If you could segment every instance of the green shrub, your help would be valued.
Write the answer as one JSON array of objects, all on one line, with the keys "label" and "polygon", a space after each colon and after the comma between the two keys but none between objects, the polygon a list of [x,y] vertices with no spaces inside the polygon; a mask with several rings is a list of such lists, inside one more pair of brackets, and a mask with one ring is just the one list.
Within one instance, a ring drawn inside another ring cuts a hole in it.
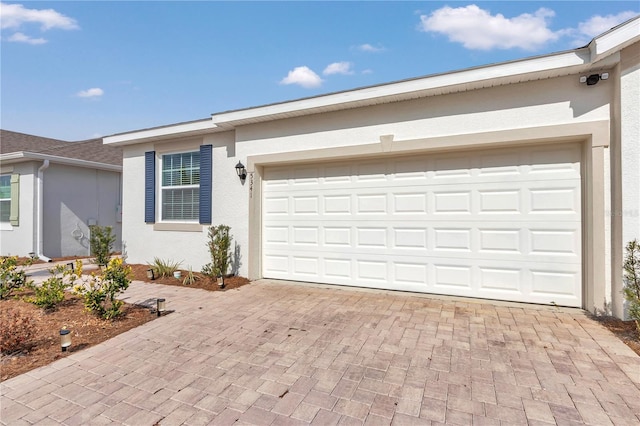
[{"label": "green shrub", "polygon": [[[18,256],[9,256],[7,257],[0,257],[0,299],[5,299],[10,297],[13,295],[14,291],[22,289],[31,283],[27,278],[25,270],[18,269]],[[34,259],[27,261],[23,266],[27,266],[31,264]]]},{"label": "green shrub", "polygon": [[624,283],[623,294],[628,303],[628,311],[629,317],[635,321],[639,332],[640,332],[640,244],[636,239],[627,244],[626,249],[626,255],[623,266],[624,272]]},{"label": "green shrub", "polygon": [[31,343],[35,337],[35,324],[32,318],[17,311],[12,309],[3,309],[0,313],[0,353],[5,354],[9,354],[21,351],[29,348]]},{"label": "green shrub", "polygon": [[101,266],[107,265],[113,253],[113,245],[115,242],[116,238],[112,233],[112,228],[109,226],[90,225],[90,244],[91,254],[95,257],[94,262]]},{"label": "green shrub", "polygon": [[204,266],[201,273],[211,277],[223,277],[227,272],[228,267],[230,263],[231,257],[230,251],[231,243],[233,239],[229,232],[231,228],[226,225],[220,225],[216,226],[209,226],[208,235],[209,240],[207,244],[211,258],[211,262]]},{"label": "green shrub", "polygon": [[107,265],[99,276],[92,275],[91,279],[84,285],[75,285],[74,292],[81,295],[86,309],[91,312],[105,319],[113,319],[123,314],[121,309],[124,303],[116,298],[118,294],[127,289],[131,281],[128,277],[132,269],[123,265],[122,259],[118,258],[113,258]]},{"label": "green shrub", "polygon": [[182,262],[178,261],[164,260],[155,256],[152,264],[148,265],[154,270],[156,277],[172,277],[174,272],[178,270]]},{"label": "green shrub", "polygon": [[64,300],[65,294],[65,290],[70,287],[73,283],[65,282],[65,277],[72,275],[73,271],[67,270],[64,265],[59,265],[49,270],[52,276],[39,285],[31,283],[28,287],[34,292],[34,296],[24,298],[26,301],[44,309],[53,309]]}]

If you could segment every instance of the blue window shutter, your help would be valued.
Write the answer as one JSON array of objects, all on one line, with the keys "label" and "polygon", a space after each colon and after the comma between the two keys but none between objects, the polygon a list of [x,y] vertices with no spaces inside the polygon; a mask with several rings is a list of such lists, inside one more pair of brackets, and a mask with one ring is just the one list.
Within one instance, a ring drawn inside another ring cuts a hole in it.
[{"label": "blue window shutter", "polygon": [[202,145],[200,148],[200,176],[199,199],[199,223],[204,224],[211,224],[212,220],[212,145]]},{"label": "blue window shutter", "polygon": [[156,165],[155,156],[155,151],[145,152],[145,223],[155,223],[155,163]]}]

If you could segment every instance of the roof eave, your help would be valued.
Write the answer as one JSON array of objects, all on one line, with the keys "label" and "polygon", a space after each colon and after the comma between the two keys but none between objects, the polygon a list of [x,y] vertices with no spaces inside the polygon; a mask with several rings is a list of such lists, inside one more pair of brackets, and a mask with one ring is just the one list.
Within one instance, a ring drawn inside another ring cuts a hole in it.
[{"label": "roof eave", "polygon": [[118,172],[122,172],[122,166],[111,164],[57,156],[45,154],[21,151],[23,152],[17,152],[2,154],[0,156],[0,161],[3,164],[14,164],[27,161],[41,161],[48,160],[53,163],[100,170]]},{"label": "roof eave", "polygon": [[593,39],[588,46],[591,53],[591,62],[596,62],[601,60],[606,57],[623,49],[630,45],[640,41],[640,15],[612,29]]},{"label": "roof eave", "polygon": [[614,66],[619,59],[619,50],[640,40],[640,17],[636,17],[595,38],[585,47],[574,50],[453,72],[415,78],[407,80],[273,104],[213,114],[210,119],[187,123],[182,123],[105,137],[103,144],[125,145],[183,137],[194,136],[233,129],[237,126],[319,113],[328,112],[443,94],[479,89],[485,87],[525,82],[592,71],[594,67],[601,69]]},{"label": "roof eave", "polygon": [[175,124],[166,126],[157,127],[103,137],[103,144],[119,146],[128,145],[134,143],[140,143],[148,141],[155,141],[180,137],[196,136],[213,132],[219,130],[209,117],[208,119]]},{"label": "roof eave", "polygon": [[590,51],[586,48],[577,50],[459,71],[429,76],[310,98],[211,115],[213,122],[218,126],[232,127],[238,125],[311,114],[403,100],[445,93],[451,93],[511,83],[529,81],[559,75],[558,70],[562,70],[563,75],[580,72],[589,67]]}]

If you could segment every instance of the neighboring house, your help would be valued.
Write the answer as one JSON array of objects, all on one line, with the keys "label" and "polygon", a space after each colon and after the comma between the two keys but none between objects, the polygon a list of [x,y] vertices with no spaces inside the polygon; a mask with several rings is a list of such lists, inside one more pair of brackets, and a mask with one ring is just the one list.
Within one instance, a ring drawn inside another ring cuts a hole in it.
[{"label": "neighboring house", "polygon": [[117,239],[114,249],[121,250],[121,194],[122,148],[103,145],[101,139],[78,142],[68,142],[2,130],[0,136],[0,254],[26,256],[31,252],[46,260],[54,257],[84,255],[89,255],[89,225],[111,226]]},{"label": "neighboring house", "polygon": [[[208,224],[229,224],[236,245],[234,271],[252,279],[269,278],[569,306],[623,316],[622,273],[623,245],[640,234],[640,18],[633,19],[597,37],[581,49],[270,105],[216,114],[207,119],[108,136],[103,143],[124,148],[123,236],[131,263],[149,262],[154,256],[178,261],[197,270],[209,260],[206,245]],[[249,171],[246,182],[239,180],[234,167],[241,161]]]}]

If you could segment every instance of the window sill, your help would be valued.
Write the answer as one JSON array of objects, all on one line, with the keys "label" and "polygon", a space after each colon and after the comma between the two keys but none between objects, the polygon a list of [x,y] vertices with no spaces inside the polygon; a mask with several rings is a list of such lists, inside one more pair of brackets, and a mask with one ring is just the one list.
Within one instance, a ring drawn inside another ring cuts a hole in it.
[{"label": "window sill", "polygon": [[190,232],[202,232],[203,225],[196,223],[153,223],[153,231],[167,231]]},{"label": "window sill", "polygon": [[0,231],[11,231],[13,230],[13,226],[9,223],[11,222],[0,222]]}]

